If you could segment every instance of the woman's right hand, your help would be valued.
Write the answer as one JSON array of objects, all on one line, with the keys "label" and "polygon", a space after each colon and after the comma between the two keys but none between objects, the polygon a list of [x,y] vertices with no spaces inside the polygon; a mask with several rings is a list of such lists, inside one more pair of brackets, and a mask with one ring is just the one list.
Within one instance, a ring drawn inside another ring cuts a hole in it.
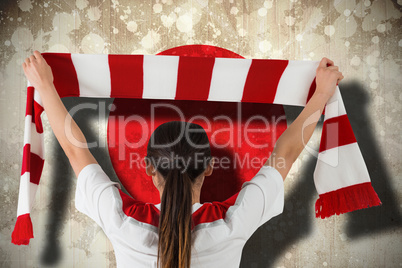
[{"label": "woman's right hand", "polygon": [[315,93],[321,93],[327,96],[328,100],[334,93],[337,85],[344,77],[340,71],[339,72],[339,67],[334,65],[334,62],[325,57],[323,57],[316,71],[316,89]]},{"label": "woman's right hand", "polygon": [[54,80],[51,67],[47,63],[39,51],[35,50],[31,56],[25,59],[22,65],[25,75],[33,87],[34,87],[40,92],[43,86],[52,85]]}]

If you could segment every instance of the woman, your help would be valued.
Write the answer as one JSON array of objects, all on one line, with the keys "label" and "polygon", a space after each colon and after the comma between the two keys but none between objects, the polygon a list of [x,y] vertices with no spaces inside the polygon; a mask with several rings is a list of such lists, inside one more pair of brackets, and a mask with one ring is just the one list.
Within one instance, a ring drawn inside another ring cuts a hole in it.
[{"label": "woman", "polygon": [[[147,147],[146,172],[152,179],[160,194],[161,203],[156,205],[135,201],[118,189],[119,185],[110,180],[87,148],[85,137],[65,108],[54,87],[51,69],[39,52],[34,50],[34,54],[25,60],[23,67],[26,77],[39,93],[50,124],[59,142],[67,156],[78,179],[75,200],[77,209],[90,217],[100,225],[113,245],[119,267],[193,267],[235,267],[239,265],[243,246],[256,229],[273,217],[282,212],[284,199],[283,183],[292,165],[311,137],[318,119],[303,128],[303,123],[318,110],[320,115],[326,103],[334,93],[337,83],[344,78],[332,61],[326,58],[322,59],[316,72],[316,91],[298,117],[278,139],[270,156],[265,164],[251,180],[243,184],[240,192],[225,201],[200,204],[200,192],[205,176],[211,175],[213,167],[208,137],[200,125],[176,121],[160,125],[153,133]],[[85,146],[77,147],[70,142],[66,133],[70,133]],[[65,119],[71,119],[71,131],[65,132]]]}]

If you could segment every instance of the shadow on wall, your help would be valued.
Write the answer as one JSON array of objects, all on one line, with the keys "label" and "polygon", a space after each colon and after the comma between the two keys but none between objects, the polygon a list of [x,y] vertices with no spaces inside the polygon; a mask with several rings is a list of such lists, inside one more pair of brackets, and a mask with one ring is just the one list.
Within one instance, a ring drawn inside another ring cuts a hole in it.
[{"label": "shadow on wall", "polygon": [[[348,213],[348,222],[345,227],[347,235],[351,239],[396,227],[401,225],[401,218],[396,200],[389,183],[389,175],[370,123],[370,117],[367,106],[368,98],[367,92],[357,83],[341,84],[341,92],[350,121],[364,159],[370,173],[373,186],[382,202],[382,206],[370,208]],[[293,192],[287,195],[285,202],[284,212],[259,228],[247,242],[243,250],[242,259],[240,267],[271,267],[289,247],[310,234],[312,230],[312,222],[315,218],[314,211],[314,205],[317,195],[313,181],[313,174],[317,160],[312,155],[302,167]],[[41,250],[41,265],[56,265],[62,260],[63,248],[59,241],[64,228],[63,224],[67,217],[71,193],[76,190],[71,187],[76,184],[72,182],[75,177],[67,158],[59,144],[55,143],[55,154],[51,156],[55,159],[55,163],[52,167],[51,204],[49,208],[49,217],[45,226],[47,240],[45,245]],[[78,113],[74,119],[85,135],[88,142],[98,141],[99,135],[92,130],[90,121],[99,119],[98,110],[87,109],[85,113]],[[105,171],[113,181],[118,181],[112,165],[106,148],[97,148],[90,149],[93,154]],[[87,103],[98,104],[100,100],[106,101],[106,107],[114,101],[112,99],[78,98],[63,98],[62,101],[68,110],[80,103]],[[304,107],[285,106],[288,122],[292,122],[300,113]],[[317,124],[322,126],[322,120]]]},{"label": "shadow on wall", "polygon": [[[292,188],[296,190],[289,194],[284,193],[286,195],[283,213],[273,218],[258,229],[250,238],[247,242],[243,250],[240,267],[272,267],[275,263],[284,253],[289,247],[308,235],[312,232],[312,222],[314,219],[314,202],[317,195],[313,180],[313,173],[315,168],[316,160],[312,155],[301,167],[299,174],[299,178],[296,179],[296,185]],[[292,122],[303,109],[303,107],[285,106],[285,110],[288,122]],[[317,124],[323,126],[320,120]]]},{"label": "shadow on wall", "polygon": [[355,82],[344,86],[341,92],[348,115],[350,114],[349,118],[361,151],[370,175],[373,187],[377,193],[383,205],[367,209],[350,212],[346,229],[347,235],[351,238],[357,238],[378,231],[394,227],[401,227],[401,217],[397,200],[390,184],[391,174],[389,170],[391,165],[387,165],[380,147],[376,142],[373,124],[369,112],[369,95],[359,83]]},{"label": "shadow on wall", "polygon": [[[350,122],[369,172],[372,184],[382,202],[381,206],[364,209],[348,213],[348,221],[344,228],[347,235],[350,239],[356,239],[377,232],[401,226],[401,217],[398,204],[390,184],[390,176],[381,151],[376,141],[370,117],[368,103],[369,97],[366,90],[358,83],[350,83],[339,86]],[[318,196],[313,181],[313,174],[316,164],[316,158],[311,156],[302,167],[293,192],[287,195],[283,213],[279,215],[260,227],[247,242],[243,250],[242,259],[240,267],[272,267],[288,248],[310,234],[313,226],[312,222],[315,218],[314,204]],[[289,124],[302,112],[303,107],[284,106]],[[322,127],[323,117],[317,124]]]},{"label": "shadow on wall", "polygon": [[[51,204],[49,207],[49,216],[45,225],[47,242],[41,250],[41,265],[57,265],[63,258],[63,249],[67,245],[61,245],[59,240],[63,232],[64,226],[64,222],[68,219],[69,209],[70,196],[75,194],[75,182],[73,182],[76,178],[68,159],[58,142],[54,142],[55,145],[53,159],[54,157],[54,164],[51,168],[51,176],[52,182],[51,187]],[[99,133],[91,128],[90,121],[99,119],[99,111],[92,109],[85,109],[85,111],[78,112],[73,118],[84,134],[88,143],[96,141],[99,145]],[[114,181],[118,181],[110,160],[107,148],[94,147],[91,152],[109,177]],[[68,111],[75,106],[79,104],[87,104],[98,105],[100,100],[105,102],[106,107],[113,103],[113,99],[83,98],[68,97],[61,100]],[[122,190],[126,192],[122,185]],[[106,109],[107,113],[110,110]]]}]

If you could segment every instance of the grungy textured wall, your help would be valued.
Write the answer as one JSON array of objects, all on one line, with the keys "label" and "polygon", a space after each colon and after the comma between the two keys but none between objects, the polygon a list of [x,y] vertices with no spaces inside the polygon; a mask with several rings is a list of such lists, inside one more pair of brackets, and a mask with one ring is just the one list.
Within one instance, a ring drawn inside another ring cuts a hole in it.
[{"label": "grungy textured wall", "polygon": [[[401,220],[402,204],[401,135],[402,99],[400,66],[401,62],[401,0],[338,0],[334,1],[304,0],[263,1],[209,0],[180,1],[166,0],[141,1],[119,0],[47,0],[2,0],[0,4],[0,168],[1,177],[0,196],[0,267],[115,267],[115,259],[112,247],[100,228],[90,219],[76,211],[74,204],[75,177],[67,160],[56,140],[44,114],[46,160],[41,184],[32,213],[35,237],[28,246],[14,246],[9,240],[16,218],[20,168],[22,156],[26,85],[21,65],[24,59],[35,49],[43,52],[153,54],[172,47],[188,44],[211,44],[231,50],[247,58],[259,58],[305,60],[319,60],[324,56],[333,60],[346,77],[339,85],[352,126],[370,173],[373,185],[383,203],[381,207],[366,209],[322,220],[314,218],[314,203],[317,197],[312,178],[316,158],[304,151],[293,166],[285,184],[286,196],[284,213],[268,222],[255,232],[243,250],[241,267],[402,267],[402,243]],[[90,123],[91,114],[84,118],[75,118],[89,139],[105,139],[105,126]],[[106,153],[100,149],[94,154],[113,179],[117,179]],[[286,106],[286,113],[295,118],[301,109]],[[320,132],[318,128],[310,142],[314,146],[319,144]],[[77,103],[69,98],[63,100],[67,108]]]}]

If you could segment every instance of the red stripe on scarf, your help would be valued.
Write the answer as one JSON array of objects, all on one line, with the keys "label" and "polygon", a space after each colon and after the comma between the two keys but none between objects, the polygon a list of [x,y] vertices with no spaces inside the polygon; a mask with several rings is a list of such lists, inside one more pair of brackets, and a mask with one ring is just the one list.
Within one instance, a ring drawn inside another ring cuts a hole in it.
[{"label": "red stripe on scarf", "polygon": [[[282,75],[288,64],[288,60],[270,60],[270,61],[258,59],[253,59],[249,70],[244,88],[243,96],[241,101],[244,102],[271,103],[273,103],[280,79]],[[269,75],[270,79],[266,79]]]},{"label": "red stripe on scarf", "polygon": [[[30,86],[28,87],[27,88],[27,97],[26,114],[24,115],[31,115],[32,117],[33,110],[34,92],[34,87]],[[34,118],[32,118],[32,122],[34,122]]]},{"label": "red stripe on scarf", "polygon": [[44,160],[39,156],[36,154],[31,152],[30,148],[30,144],[25,144],[23,151],[23,159],[22,164],[21,175],[22,175],[26,172],[30,172],[30,182],[31,182],[35,184],[39,184],[40,178],[44,164]]},{"label": "red stripe on scarf", "polygon": [[307,104],[309,100],[310,100],[316,89],[316,77],[315,77],[310,87],[306,101],[306,105]]},{"label": "red stripe on scarf", "polygon": [[348,118],[346,114],[340,116],[328,119],[324,121],[323,126],[321,139],[319,151],[320,153],[326,150],[348,144],[355,143],[356,141],[353,131]]},{"label": "red stripe on scarf", "polygon": [[234,205],[239,193],[239,192],[222,202],[217,202],[215,201],[211,203],[204,203],[198,210],[193,213],[193,219],[194,227],[202,223],[204,223],[213,222],[221,219],[225,219],[226,213],[230,206]]},{"label": "red stripe on scarf", "polygon": [[40,116],[44,110],[43,107],[34,100],[34,91],[35,91],[34,87],[31,86],[27,88],[27,103],[26,112],[25,116],[30,115],[32,123],[34,123],[36,127],[36,131],[39,133],[43,133],[43,128],[41,118]]},{"label": "red stripe on scarf", "polygon": [[44,110],[44,108],[39,104],[35,101],[33,101],[34,112],[35,116],[32,117],[32,120],[36,127],[36,131],[39,133],[43,133],[43,127],[41,119],[41,115]]},{"label": "red stripe on scarf", "polygon": [[159,222],[159,210],[152,204],[136,200],[126,194],[119,189],[120,197],[121,195],[123,206],[122,204],[122,209],[124,213],[128,216],[133,218],[138,221],[152,225],[158,228]]},{"label": "red stripe on scarf", "polygon": [[181,56],[179,59],[178,74],[176,94],[175,99],[180,100],[207,100],[208,98],[215,58],[211,58],[205,57],[204,58],[188,57]]},{"label": "red stripe on scarf", "polygon": [[54,84],[60,97],[76,96],[80,95],[79,89],[79,85],[77,76],[75,68],[72,61],[70,53],[42,53],[42,55],[45,59],[47,63],[51,66],[53,74],[54,80]]},{"label": "red stripe on scarf", "polygon": [[30,148],[30,144],[25,144],[23,148],[23,158],[22,163],[21,176],[26,172],[30,172],[30,155],[31,153]]},{"label": "red stripe on scarf", "polygon": [[111,85],[111,97],[121,97],[142,98],[143,92],[143,67],[144,55],[109,55],[108,58],[109,62]]}]

